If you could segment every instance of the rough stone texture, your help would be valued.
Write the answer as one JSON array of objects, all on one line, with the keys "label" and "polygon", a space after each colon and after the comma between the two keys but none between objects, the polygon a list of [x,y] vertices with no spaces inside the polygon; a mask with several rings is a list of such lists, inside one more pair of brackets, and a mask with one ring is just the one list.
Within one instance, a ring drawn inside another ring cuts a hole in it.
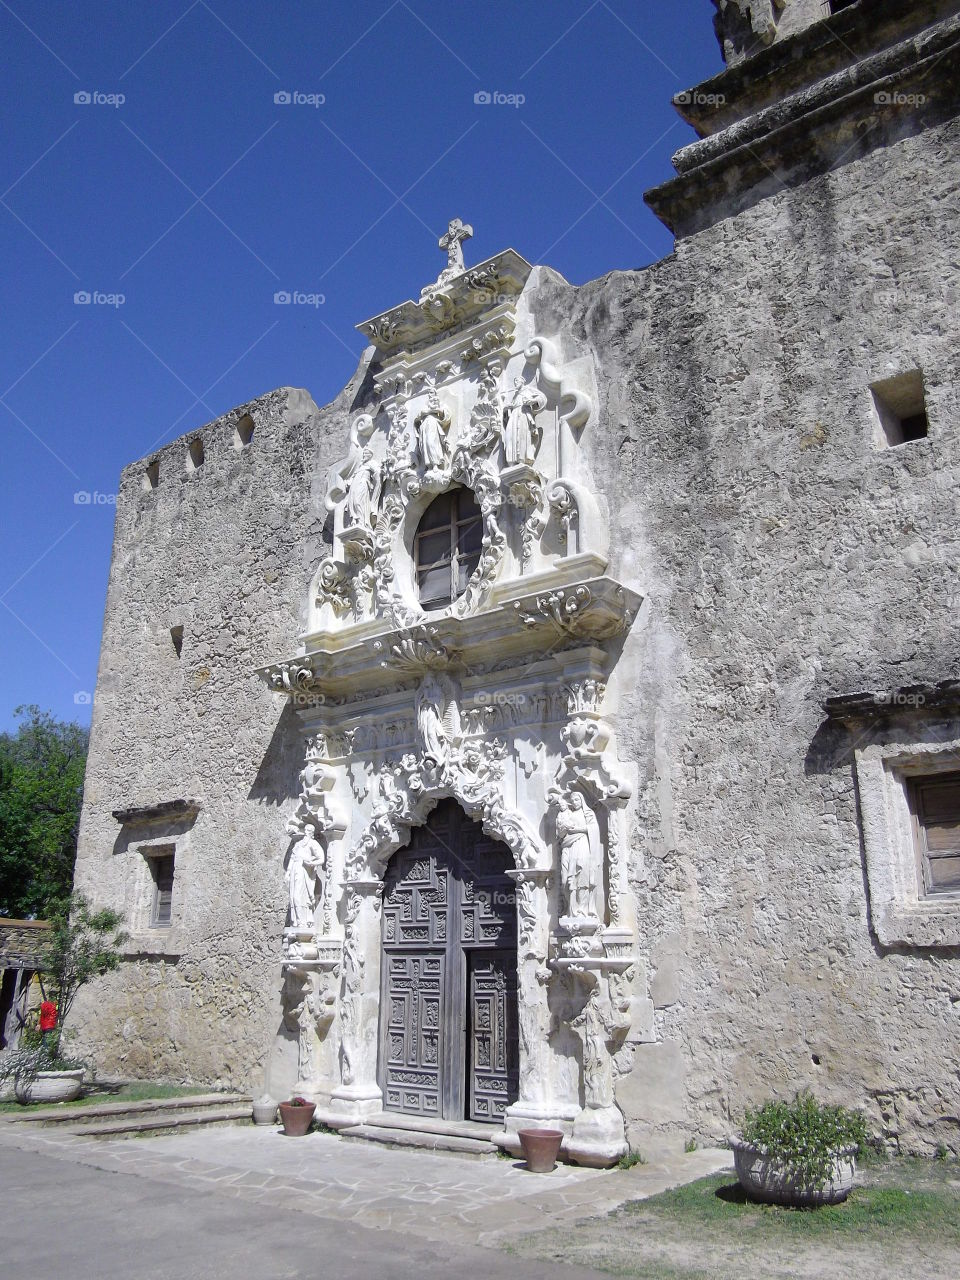
[{"label": "rough stone texture", "polygon": [[[582,442],[610,512],[612,572],[646,598],[620,659],[619,753],[639,767],[641,785],[633,880],[659,1040],[623,1062],[616,1092],[633,1141],[724,1138],[745,1104],[810,1085],[825,1099],[866,1107],[873,1128],[910,1150],[960,1149],[956,1077],[958,954],[945,948],[882,948],[871,928],[851,751],[823,738],[829,696],[956,679],[958,576],[958,165],[960,125],[949,119],[775,193],[679,242],[674,255],[642,272],[617,272],[577,289],[539,268],[524,290],[539,327],[593,356],[602,400]],[[104,1069],[255,1087],[280,1019],[281,853],[302,759],[295,729],[251,670],[293,649],[322,542],[316,490],[346,444],[352,388],[321,413],[296,393],[277,392],[204,428],[205,465],[187,476],[184,440],[162,451],[159,489],[141,491],[142,463],[123,473],[81,836],[77,886],[109,905],[123,905],[131,851],[113,852],[120,831],[111,811],[185,795],[203,796],[184,877],[181,954],[136,958],[82,999],[75,1019]],[[930,422],[930,437],[898,448],[881,448],[869,384],[922,368]],[[252,446],[238,454],[230,441],[232,420],[248,408],[258,423]],[[168,631],[184,624],[183,656],[176,660]]]},{"label": "rough stone texture", "polygon": [[30,921],[1,918],[0,923],[0,971],[6,968],[36,968],[50,931],[50,925],[44,921]]}]

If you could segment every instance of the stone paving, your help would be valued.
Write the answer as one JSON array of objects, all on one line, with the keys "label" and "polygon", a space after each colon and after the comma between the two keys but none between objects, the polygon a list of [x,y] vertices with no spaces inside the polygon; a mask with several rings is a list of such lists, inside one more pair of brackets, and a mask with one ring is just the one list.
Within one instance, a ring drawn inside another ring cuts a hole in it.
[{"label": "stone paving", "polygon": [[201,1189],[325,1218],[405,1232],[428,1240],[497,1247],[522,1234],[609,1212],[628,1200],[641,1199],[731,1165],[730,1152],[709,1150],[667,1157],[625,1170],[600,1171],[561,1165],[549,1175],[530,1174],[518,1161],[391,1148],[317,1132],[300,1139],[285,1138],[278,1129],[240,1126],[133,1140],[106,1142],[60,1135],[50,1130],[0,1123],[0,1142],[84,1166],[191,1189]]}]

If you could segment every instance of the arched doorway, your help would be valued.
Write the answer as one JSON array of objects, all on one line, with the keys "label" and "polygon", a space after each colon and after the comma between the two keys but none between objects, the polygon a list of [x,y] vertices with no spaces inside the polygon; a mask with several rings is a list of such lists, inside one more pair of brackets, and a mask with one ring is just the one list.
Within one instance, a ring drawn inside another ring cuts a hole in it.
[{"label": "arched doorway", "polygon": [[449,1119],[501,1123],[506,1107],[517,1099],[518,1075],[516,915],[514,882],[504,873],[514,865],[507,847],[485,835],[479,824],[469,819],[454,801],[444,801],[391,859],[385,877],[382,914],[383,957],[380,1026],[379,1081],[386,1110]]}]

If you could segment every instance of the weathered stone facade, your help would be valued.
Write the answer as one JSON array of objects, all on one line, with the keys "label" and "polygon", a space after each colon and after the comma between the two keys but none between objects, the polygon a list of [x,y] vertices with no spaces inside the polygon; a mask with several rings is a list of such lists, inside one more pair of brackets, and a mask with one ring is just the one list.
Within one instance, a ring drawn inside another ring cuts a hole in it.
[{"label": "weathered stone facade", "polygon": [[[704,137],[676,157],[678,177],[648,198],[679,235],[673,256],[641,272],[617,272],[577,289],[547,268],[530,269],[509,309],[512,329],[485,349],[540,388],[531,339],[544,337],[591,405],[575,447],[598,501],[606,576],[637,603],[624,634],[596,640],[616,698],[605,705],[628,786],[623,858],[635,1020],[629,1034],[605,1036],[616,1103],[631,1143],[722,1138],[745,1103],[810,1084],[823,1097],[865,1107],[874,1128],[911,1151],[960,1146],[955,1050],[960,1006],[959,899],[945,895],[932,932],[916,891],[880,926],[881,862],[862,790],[898,742],[911,770],[954,758],[960,714],[943,689],[958,676],[958,326],[960,314],[958,4],[858,0],[825,19],[773,5],[784,33],[679,104]],[[258,1087],[268,1070],[277,1090],[303,1074],[302,989],[294,990],[282,868],[289,822],[304,821],[305,741],[334,716],[335,684],[316,683],[319,656],[299,689],[294,658],[305,639],[338,630],[316,612],[320,562],[339,553],[342,517],[329,515],[329,473],[346,459],[353,429],[386,439],[397,391],[378,385],[390,340],[379,330],[350,386],[322,411],[302,392],[279,390],[202,428],[204,465],[188,470],[188,436],[123,472],[81,832],[77,886],[132,918],[129,961],[79,1001],[75,1020],[106,1070]],[[554,876],[541,920],[546,969],[562,960],[554,805],[524,800],[519,781],[509,793],[537,826],[532,868]],[[871,386],[920,372],[928,434],[893,447],[885,436]],[[344,850],[323,935],[343,946],[350,855],[377,809],[374,791],[327,827]],[[171,929],[149,927],[150,858],[176,846],[176,886]],[[325,1057],[318,1051],[318,1096],[329,1098],[340,1057]],[[868,690],[889,713],[865,717],[842,701]],[[398,397],[414,417],[430,408],[427,383]],[[538,412],[563,415],[563,389],[557,381]],[[584,1033],[580,1050],[563,1041],[582,1078],[592,1045]],[[839,72],[831,23],[857,60]],[[391,617],[390,631],[414,640],[415,620]],[[360,905],[369,949],[378,926]],[[562,750],[547,733],[546,761]]]}]

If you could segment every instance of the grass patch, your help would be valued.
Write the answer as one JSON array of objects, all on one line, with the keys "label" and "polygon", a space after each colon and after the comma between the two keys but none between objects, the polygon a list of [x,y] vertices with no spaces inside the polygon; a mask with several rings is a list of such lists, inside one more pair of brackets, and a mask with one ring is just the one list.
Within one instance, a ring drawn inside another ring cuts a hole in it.
[{"label": "grass patch", "polygon": [[671,1221],[694,1229],[709,1228],[748,1230],[754,1241],[781,1239],[811,1240],[842,1237],[875,1239],[882,1231],[884,1238],[930,1238],[949,1245],[960,1244],[960,1197],[945,1190],[916,1190],[880,1185],[855,1187],[846,1203],[814,1209],[796,1210],[752,1202],[729,1175],[715,1175],[648,1199],[625,1204],[620,1213],[635,1219]]},{"label": "grass patch", "polygon": [[215,1091],[199,1086],[190,1086],[145,1082],[135,1082],[105,1089],[96,1085],[88,1086],[88,1091],[80,1098],[68,1103],[39,1103],[23,1105],[12,1099],[0,1103],[0,1113],[24,1113],[54,1110],[60,1107],[77,1107],[116,1102],[132,1102],[177,1097],[197,1096]]},{"label": "grass patch", "polygon": [[636,1166],[646,1164],[646,1159],[638,1149],[627,1153],[618,1161],[618,1168],[625,1170]]}]

